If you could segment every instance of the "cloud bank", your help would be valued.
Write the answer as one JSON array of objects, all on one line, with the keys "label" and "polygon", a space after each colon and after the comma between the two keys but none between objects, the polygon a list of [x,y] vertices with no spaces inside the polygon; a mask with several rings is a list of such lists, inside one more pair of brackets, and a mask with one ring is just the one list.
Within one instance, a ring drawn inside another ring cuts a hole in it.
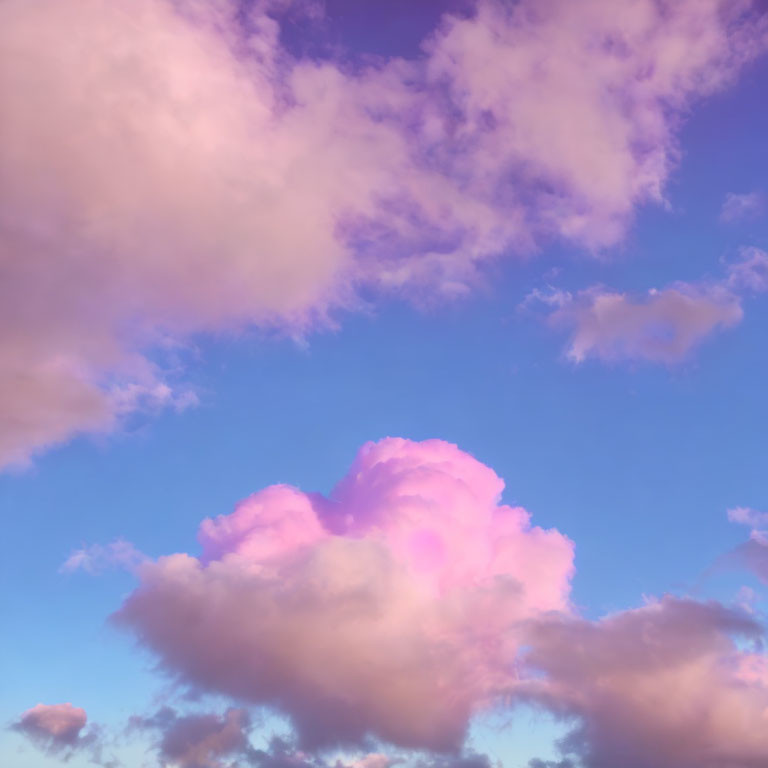
[{"label": "cloud bank", "polygon": [[561,237],[588,248],[605,248],[619,241],[638,204],[662,200],[664,184],[677,159],[676,129],[692,102],[727,84],[765,46],[765,21],[747,2],[626,0],[612,3],[523,0],[513,6],[482,0],[469,17],[445,17],[416,57],[356,66],[342,60],[296,58],[280,43],[279,4],[254,3],[248,13],[229,0],[77,0],[6,0],[0,7],[0,263],[3,273],[0,301],[0,464],[22,463],[36,452],[80,432],[113,430],[131,409],[186,405],[191,398],[168,382],[163,360],[176,343],[199,333],[235,332],[254,326],[302,333],[327,323],[330,314],[359,306],[359,292],[451,296],[471,288],[486,261],[506,252],[528,252],[549,237]]},{"label": "cloud bank", "polygon": [[202,555],[174,554],[140,567],[141,583],[114,618],[157,655],[163,667],[184,683],[251,703],[273,707],[290,716],[302,748],[361,743],[370,735],[404,748],[455,750],[462,745],[471,714],[492,703],[508,686],[525,622],[548,611],[567,611],[573,552],[572,542],[556,531],[532,527],[525,509],[499,504],[503,483],[491,469],[450,444],[435,440],[419,443],[392,438],[363,446],[350,470],[327,497],[274,485],[241,502],[232,514],[204,521],[199,530]]},{"label": "cloud bank", "polygon": [[[499,503],[504,483],[491,469],[450,443],[389,438],[363,446],[347,473],[327,496],[283,485],[270,486],[241,501],[232,513],[204,520],[199,529],[200,554],[176,554],[136,563],[137,586],[113,618],[157,658],[160,668],[192,693],[224,696],[238,705],[224,713],[181,714],[167,707],[149,717],[132,718],[133,730],[151,733],[161,763],[182,768],[210,768],[250,763],[265,768],[332,768],[327,755],[341,747],[335,768],[491,768],[489,757],[465,749],[470,720],[492,709],[513,715],[517,705],[540,706],[571,728],[559,744],[561,761],[531,760],[529,768],[753,768],[768,762],[768,669],[764,630],[753,611],[671,595],[594,621],[579,617],[569,601],[574,545],[559,532],[532,526],[527,511]],[[44,715],[58,724],[60,708],[35,707],[16,726],[59,748],[83,742],[84,712],[63,704],[65,726],[41,725]],[[274,739],[267,749],[256,749],[250,740],[251,720],[244,706],[264,707],[288,716],[294,731],[289,740]],[[744,506],[728,510],[729,520],[751,527],[750,548],[736,553],[764,579],[766,514]],[[746,557],[759,551],[763,565]]]}]

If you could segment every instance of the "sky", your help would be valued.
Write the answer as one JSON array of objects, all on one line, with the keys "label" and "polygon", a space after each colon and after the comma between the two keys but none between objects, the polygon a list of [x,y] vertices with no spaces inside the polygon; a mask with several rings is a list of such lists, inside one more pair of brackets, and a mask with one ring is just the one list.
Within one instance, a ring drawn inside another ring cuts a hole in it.
[{"label": "sky", "polygon": [[247,768],[752,768],[768,763],[768,657],[765,646],[768,571],[767,404],[768,252],[768,6],[759,0],[390,0],[0,0],[0,507],[3,517],[0,764],[12,768]]}]

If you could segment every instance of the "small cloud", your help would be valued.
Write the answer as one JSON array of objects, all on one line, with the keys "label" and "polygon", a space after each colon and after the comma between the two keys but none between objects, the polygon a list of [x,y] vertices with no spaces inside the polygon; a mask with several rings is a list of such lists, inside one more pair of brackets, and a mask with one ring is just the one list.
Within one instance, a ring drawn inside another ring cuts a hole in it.
[{"label": "small cloud", "polygon": [[768,291],[768,253],[754,246],[740,249],[739,259],[725,264],[725,275],[718,280],[691,282],[678,281],[661,288],[652,288],[638,295],[616,291],[597,285],[572,293],[552,286],[531,290],[517,308],[525,312],[537,306],[545,309],[546,320],[552,326],[571,330],[571,337],[566,350],[566,357],[577,364],[591,358],[607,361],[641,360],[670,365],[686,359],[691,351],[716,331],[737,325],[743,318],[742,301],[748,293],[756,294]]},{"label": "small cloud", "polygon": [[768,524],[768,513],[760,512],[752,508],[739,506],[727,510],[727,516],[729,521],[738,524],[746,525],[754,529],[758,529]]},{"label": "small cloud", "polygon": [[152,381],[148,383],[133,382],[114,388],[111,393],[110,398],[114,412],[121,415],[138,411],[155,411],[167,408],[171,408],[178,413],[198,404],[199,400],[195,392],[189,389],[176,390],[163,381]]},{"label": "small cloud", "polygon": [[571,336],[565,355],[577,364],[591,358],[607,361],[643,360],[656,363],[675,364],[686,358],[691,350],[717,329],[732,327],[740,322],[743,314],[739,297],[721,284],[698,285],[679,282],[662,289],[651,289],[643,296],[636,297],[595,286],[573,295],[554,289],[547,293],[533,291],[520,306],[527,307],[533,300],[554,309],[546,316],[550,326],[570,328]]},{"label": "small cloud", "polygon": [[730,223],[747,219],[751,219],[759,217],[764,211],[765,207],[765,199],[762,193],[758,192],[753,192],[749,193],[727,193],[721,209],[720,216],[721,221]]},{"label": "small cloud", "polygon": [[113,759],[105,761],[103,757],[103,742],[101,730],[98,726],[92,725],[87,727],[87,717],[86,710],[68,703],[48,705],[40,703],[25,711],[16,722],[11,725],[10,729],[23,735],[37,748],[46,754],[66,762],[76,754],[85,753],[90,761],[106,768],[117,768],[118,763]]},{"label": "small cloud", "polygon": [[768,252],[756,247],[745,247],[740,250],[741,259],[728,265],[726,282],[729,288],[736,290],[745,290],[755,293],[761,293],[768,290]]},{"label": "small cloud", "polygon": [[91,574],[113,569],[134,571],[148,558],[141,552],[135,548],[133,544],[122,539],[117,539],[106,545],[95,544],[74,551],[60,567],[60,572],[69,573],[81,570]]}]

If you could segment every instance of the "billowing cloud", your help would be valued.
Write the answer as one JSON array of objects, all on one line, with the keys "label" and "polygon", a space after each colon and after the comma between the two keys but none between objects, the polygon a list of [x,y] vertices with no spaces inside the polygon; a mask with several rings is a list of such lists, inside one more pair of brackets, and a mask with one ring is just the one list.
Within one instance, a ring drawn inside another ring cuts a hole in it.
[{"label": "billowing cloud", "polygon": [[290,716],[303,748],[360,743],[370,735],[402,747],[450,750],[460,747],[471,715],[506,689],[518,649],[520,624],[547,611],[567,610],[573,551],[572,542],[556,531],[532,527],[526,510],[499,504],[504,482],[489,468],[449,443],[436,440],[417,443],[391,437],[362,448],[350,470],[327,497],[274,485],[242,501],[231,514],[204,521],[200,527],[201,556],[174,554],[139,567],[141,583],[115,617],[158,656],[164,668],[183,682],[255,704],[271,706]]},{"label": "billowing cloud", "polygon": [[39,704],[24,712],[16,723],[12,724],[12,729],[26,736],[39,748],[49,754],[69,759],[73,753],[79,750],[92,747],[96,738],[95,732],[86,733],[87,716],[85,710],[68,703],[49,705]]},{"label": "billowing cloud", "polygon": [[721,221],[732,222],[753,218],[758,216],[763,212],[765,203],[764,196],[759,192],[751,192],[749,193],[728,193],[723,203],[720,214]]},{"label": "billowing cloud", "polygon": [[134,407],[183,406],[193,398],[167,380],[163,360],[178,342],[200,332],[236,331],[253,325],[299,332],[323,324],[334,309],[356,307],[358,288],[452,295],[471,286],[483,261],[505,251],[529,250],[548,236],[561,236],[591,248],[609,246],[621,237],[637,204],[662,199],[664,183],[677,158],[676,127],[692,101],[724,85],[765,46],[765,23],[748,2],[625,0],[608,4],[598,0],[527,0],[511,5],[482,0],[471,17],[446,17],[416,58],[362,66],[293,57],[281,44],[275,4],[204,3],[197,0],[7,0],[0,5],[0,253],[0,464],[22,462],[37,450],[83,431],[110,430]]},{"label": "billowing cloud", "polygon": [[763,631],[750,617],[718,604],[668,598],[640,609],[620,613],[595,623],[570,617],[540,621],[532,633],[529,663],[542,677],[528,682],[528,693],[565,719],[577,722],[573,731],[560,743],[563,752],[588,768],[751,768],[768,763],[768,663],[764,655],[746,649],[744,644],[758,639]]}]

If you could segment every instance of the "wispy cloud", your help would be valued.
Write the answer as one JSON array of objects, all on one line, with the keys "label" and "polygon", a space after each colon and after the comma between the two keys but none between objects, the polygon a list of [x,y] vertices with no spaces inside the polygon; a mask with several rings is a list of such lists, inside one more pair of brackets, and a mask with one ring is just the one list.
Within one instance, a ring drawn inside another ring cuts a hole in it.
[{"label": "wispy cloud", "polygon": [[140,565],[149,559],[129,542],[122,539],[118,539],[106,545],[95,544],[73,551],[62,565],[60,571],[64,573],[70,573],[80,570],[90,573],[96,573],[115,568],[134,572]]},{"label": "wispy cloud", "polygon": [[748,193],[728,193],[721,208],[720,217],[722,221],[731,223],[760,216],[765,211],[765,196],[759,192],[752,192]]}]

